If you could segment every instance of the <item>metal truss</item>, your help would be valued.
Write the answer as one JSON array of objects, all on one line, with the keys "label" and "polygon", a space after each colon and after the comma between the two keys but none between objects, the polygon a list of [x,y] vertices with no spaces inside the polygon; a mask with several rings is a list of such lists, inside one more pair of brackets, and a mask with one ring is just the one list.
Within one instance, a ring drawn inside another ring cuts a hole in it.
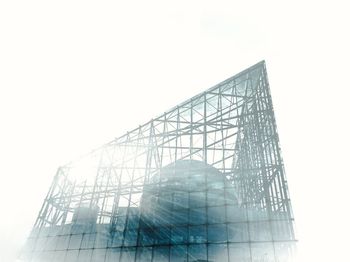
[{"label": "metal truss", "polygon": [[196,160],[201,161],[217,169],[232,184],[241,207],[247,209],[261,210],[267,213],[270,219],[277,216],[288,222],[286,230],[290,231],[294,240],[293,217],[281,153],[265,65],[263,61],[201,93],[120,137],[106,144],[78,160],[59,167],[37,218],[34,228],[54,227],[72,223],[75,210],[80,207],[98,208],[97,224],[109,224],[111,229],[115,228],[118,212],[123,208],[140,207],[144,186],[158,182],[153,179],[163,167],[180,160]]}]

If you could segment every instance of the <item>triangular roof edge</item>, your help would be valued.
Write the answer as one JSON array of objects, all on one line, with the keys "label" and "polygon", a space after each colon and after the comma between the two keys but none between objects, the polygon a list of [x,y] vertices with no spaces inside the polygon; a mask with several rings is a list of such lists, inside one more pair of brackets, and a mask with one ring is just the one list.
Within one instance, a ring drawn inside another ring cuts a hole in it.
[{"label": "triangular roof edge", "polygon": [[169,109],[160,115],[156,117],[151,119],[145,123],[129,131],[122,135],[117,137],[113,140],[108,143],[106,144],[108,144],[112,143],[128,134],[133,132],[149,124],[153,121],[161,118],[165,115],[175,110],[179,107],[181,107],[185,105],[193,100],[198,98],[206,93],[216,89],[217,88],[233,80],[234,79],[238,78],[243,75],[244,75],[253,70],[260,67],[264,67],[266,63],[265,64],[265,60],[261,60],[261,61],[238,73],[226,79],[204,91],[196,95],[195,95],[188,99]]},{"label": "triangular roof edge", "polygon": [[97,151],[106,146],[111,145],[117,142],[117,140],[121,139],[127,135],[136,131],[148,125],[155,120],[162,118],[165,115],[175,110],[179,107],[181,107],[189,103],[195,99],[197,99],[207,93],[233,80],[234,79],[238,78],[257,68],[266,66],[265,65],[265,60],[261,60],[261,61],[232,76],[196,95],[195,95],[188,99],[169,109],[160,115],[154,118],[153,118],[146,122],[131,130],[127,131],[122,135],[116,137],[112,140],[96,148],[89,152],[82,155],[76,159],[70,161],[66,164],[61,167],[66,166],[85,156],[89,155]]}]

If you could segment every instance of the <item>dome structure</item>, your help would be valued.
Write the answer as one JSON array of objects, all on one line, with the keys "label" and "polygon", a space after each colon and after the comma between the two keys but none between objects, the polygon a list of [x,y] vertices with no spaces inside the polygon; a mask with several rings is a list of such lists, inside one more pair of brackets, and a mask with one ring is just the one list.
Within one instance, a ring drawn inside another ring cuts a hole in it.
[{"label": "dome structure", "polygon": [[[202,245],[210,243],[223,243],[227,242],[227,229],[225,223],[227,215],[226,210],[228,205],[231,209],[235,209],[236,214],[242,212],[239,208],[232,184],[220,171],[200,161],[190,160],[180,160],[161,169],[159,173],[152,177],[149,184],[145,185],[141,202],[140,238],[139,239],[141,245],[160,245],[177,244],[180,249],[189,245],[190,253],[193,258],[200,259],[206,259],[206,255],[201,250]],[[216,253],[220,254],[222,250],[212,248],[211,253],[212,258],[216,257]],[[239,223],[235,228],[231,228],[232,233],[235,234],[232,230],[240,231]],[[179,252],[179,254],[184,254],[187,252]],[[220,261],[216,258],[215,261]]]},{"label": "dome structure", "polygon": [[142,198],[141,205],[143,211],[145,224],[166,225],[199,224],[207,222],[207,218],[211,221],[220,220],[220,217],[225,217],[225,211],[221,212],[219,207],[228,204],[232,206],[238,206],[238,200],[234,194],[234,190],[230,181],[226,179],[222,173],[213,167],[208,165],[203,162],[194,160],[180,160],[161,169],[159,173],[153,176],[149,184],[145,185]]}]

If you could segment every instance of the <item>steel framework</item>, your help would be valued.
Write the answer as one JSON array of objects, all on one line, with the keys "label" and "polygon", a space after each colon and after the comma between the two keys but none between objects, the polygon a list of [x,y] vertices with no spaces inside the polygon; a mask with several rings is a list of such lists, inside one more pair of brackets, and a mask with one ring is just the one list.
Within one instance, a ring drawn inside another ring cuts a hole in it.
[{"label": "steel framework", "polygon": [[[231,248],[235,241],[227,239],[223,242],[228,250],[227,261],[289,261],[295,242],[292,211],[280,148],[265,65],[263,61],[199,94],[159,116],[77,160],[66,165],[59,167],[37,218],[31,235],[26,253],[33,261],[48,249],[40,246],[47,242],[52,232],[61,232],[64,227],[66,231],[58,236],[68,235],[74,238],[73,227],[77,218],[75,212],[83,207],[96,212],[94,228],[104,225],[106,236],[120,230],[119,219],[122,213],[126,218],[122,231],[126,239],[128,218],[138,207],[141,211],[135,213],[138,219],[142,219],[142,197],[145,186],[155,185],[159,187],[160,180],[155,179],[164,167],[182,160],[200,161],[218,170],[230,186],[224,189],[233,191],[238,200],[239,208],[246,211],[248,215],[241,221],[248,225],[248,237],[238,242],[247,246],[249,251],[248,258],[244,260],[234,259]],[[82,243],[84,236],[79,237],[80,244],[75,248],[69,248],[69,239],[59,249],[57,242],[51,252],[61,252],[56,261],[71,261],[62,252],[74,251],[77,260],[84,250],[90,250],[92,261],[109,261],[106,254],[116,248],[120,249],[119,261],[144,261],[138,258],[140,235],[140,230],[136,230],[134,244],[111,245],[108,236],[102,246],[91,245],[84,248]],[[255,239],[251,230],[257,220],[268,233],[269,238]],[[254,245],[261,243],[268,243],[273,251],[256,251]],[[134,252],[127,258],[122,259],[122,249]],[[249,214],[252,210],[260,215],[250,220]],[[153,252],[152,261],[167,261],[167,259],[157,260]],[[189,255],[182,260],[193,261]],[[147,247],[154,248],[158,245],[152,243]],[[170,243],[162,246],[172,249]],[[105,253],[97,258],[96,252]],[[208,238],[204,245],[212,244]],[[229,219],[222,224],[229,225]],[[185,243],[188,249],[189,243]]]}]

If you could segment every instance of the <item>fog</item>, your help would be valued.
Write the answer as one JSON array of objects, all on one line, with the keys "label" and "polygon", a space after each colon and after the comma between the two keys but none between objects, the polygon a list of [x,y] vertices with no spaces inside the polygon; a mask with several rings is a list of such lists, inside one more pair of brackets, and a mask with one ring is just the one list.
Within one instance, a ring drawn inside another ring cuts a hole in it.
[{"label": "fog", "polygon": [[0,230],[0,261],[12,261],[30,232],[57,168],[77,157],[119,136],[196,94],[237,73],[261,60],[266,60],[271,91],[296,224],[300,261],[341,261],[347,257],[347,237],[350,233],[347,189],[349,182],[346,150],[349,146],[348,101],[349,93],[348,68],[350,39],[348,29],[347,3],[343,1],[294,1],[290,3],[278,1],[180,1],[173,2],[161,1],[106,1],[97,3],[90,1],[66,1],[52,2],[35,1],[1,1],[0,6],[0,162],[1,169],[0,198],[1,203]]}]

